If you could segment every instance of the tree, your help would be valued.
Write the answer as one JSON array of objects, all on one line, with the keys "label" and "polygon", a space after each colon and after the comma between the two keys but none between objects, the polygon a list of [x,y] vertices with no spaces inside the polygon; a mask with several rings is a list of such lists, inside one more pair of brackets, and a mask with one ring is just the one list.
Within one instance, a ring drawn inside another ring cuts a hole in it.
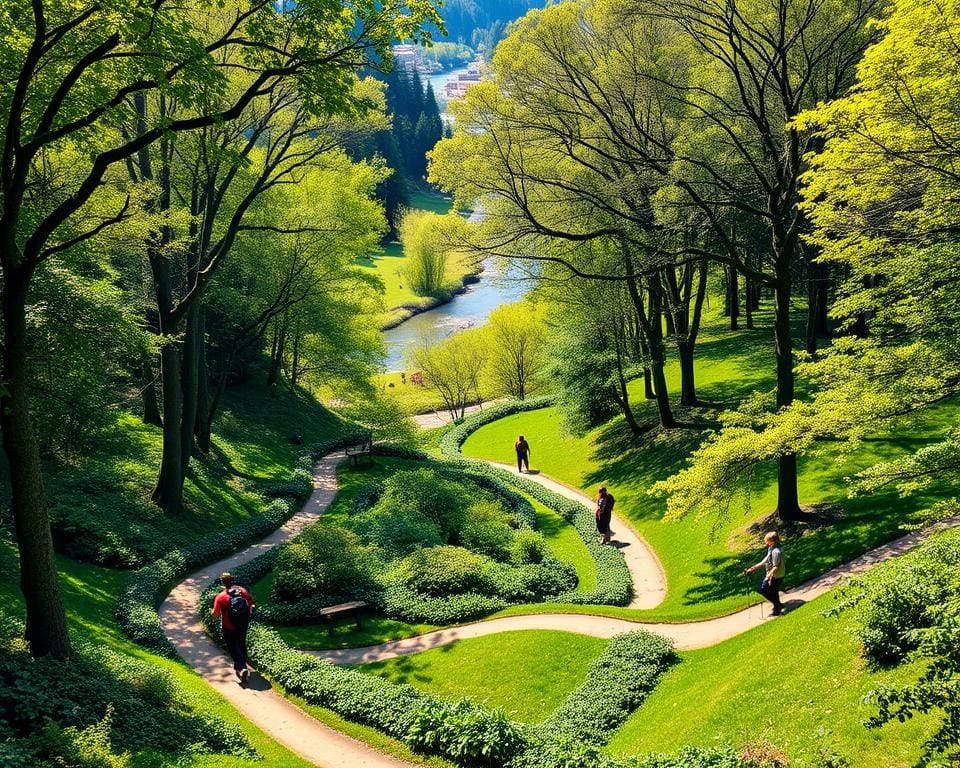
[{"label": "tree", "polygon": [[[844,94],[853,81],[856,65],[868,41],[867,22],[880,6],[876,0],[857,0],[851,3],[828,0],[777,0],[769,3],[746,0],[685,0],[667,5],[640,4],[633,10],[644,18],[665,22],[675,30],[678,44],[685,47],[690,65],[688,77],[663,80],[661,86],[682,109],[684,121],[669,147],[674,187],[683,193],[677,204],[695,208],[705,217],[716,246],[685,246],[691,255],[722,261],[739,273],[773,290],[775,299],[776,409],[789,408],[795,397],[794,355],[790,308],[793,274],[803,259],[805,219],[798,203],[805,156],[819,148],[819,141],[794,120],[804,110]],[[797,455],[788,451],[778,455],[778,513],[783,520],[799,515]],[[748,255],[736,236],[736,226],[746,220],[768,233],[760,261]]]},{"label": "tree", "polygon": [[487,352],[478,328],[476,331],[462,331],[438,342],[428,337],[421,338],[412,356],[413,366],[423,374],[425,384],[439,394],[447,411],[454,420],[463,419],[468,404],[481,401],[480,377],[486,361]]},{"label": "tree", "polygon": [[445,286],[449,248],[443,232],[448,219],[431,212],[411,210],[404,215],[400,225],[400,237],[408,263],[406,270],[406,278],[413,291],[419,295],[427,296],[440,294]]},{"label": "tree", "polygon": [[535,388],[547,365],[545,328],[535,307],[526,302],[498,307],[491,313],[488,325],[483,329],[488,341],[488,374],[494,383],[497,392],[522,401]]},{"label": "tree", "polygon": [[[684,64],[672,51],[674,42],[645,20],[625,18],[620,7],[608,2],[562,3],[527,15],[499,47],[493,61],[495,80],[477,85],[454,107],[457,129],[453,138],[441,142],[433,153],[430,179],[452,192],[463,205],[479,201],[486,217],[469,244],[477,250],[532,262],[582,280],[624,282],[647,350],[660,423],[665,428],[675,427],[664,370],[666,352],[660,318],[665,301],[658,273],[666,264],[655,214],[658,191],[671,183],[667,173],[679,118],[671,97],[662,91],[660,80],[683,76]],[[580,247],[594,241],[596,248]]]},{"label": "tree", "polygon": [[[26,305],[38,266],[126,218],[132,210],[128,199],[105,213],[89,207],[112,168],[163,139],[236,119],[252,100],[286,82],[296,82],[316,112],[333,111],[353,107],[348,84],[353,69],[373,57],[388,61],[391,39],[413,37],[424,20],[438,21],[434,6],[422,0],[383,5],[365,0],[352,4],[347,21],[338,2],[305,3],[283,10],[267,0],[210,7],[161,1],[80,5],[11,0],[0,15],[0,37],[4,42],[0,78],[7,86],[0,97],[0,255],[3,281],[3,390],[0,394],[0,428],[12,478],[12,503],[27,616],[26,632],[33,654],[66,657],[70,647],[56,573],[35,432],[29,409]],[[162,110],[138,123],[135,105],[148,96],[177,101],[186,113],[171,120]],[[226,96],[227,73],[241,61],[251,74],[247,87]],[[55,190],[42,190],[34,183],[54,166],[65,182]],[[124,126],[139,125],[133,136],[120,130]],[[205,101],[214,92],[224,97]]]}]

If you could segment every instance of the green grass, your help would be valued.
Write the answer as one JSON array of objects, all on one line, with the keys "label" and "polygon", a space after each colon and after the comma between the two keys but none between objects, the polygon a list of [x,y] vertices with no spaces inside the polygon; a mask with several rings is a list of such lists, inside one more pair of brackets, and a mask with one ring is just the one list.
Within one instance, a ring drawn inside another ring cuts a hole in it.
[{"label": "green grass", "polygon": [[738,748],[751,741],[768,739],[801,765],[821,765],[813,759],[821,749],[834,751],[849,759],[851,768],[907,768],[917,765],[920,743],[932,733],[933,721],[927,718],[889,725],[878,731],[869,731],[860,723],[875,711],[862,697],[881,682],[896,684],[916,677],[919,667],[907,665],[892,671],[870,671],[859,656],[857,642],[850,633],[850,618],[825,618],[819,614],[832,603],[829,595],[745,634],[708,649],[681,653],[682,661],[666,673],[653,693],[616,733],[607,749],[612,754],[638,754],[653,751],[671,752],[688,743],[703,746],[728,743]]},{"label": "green grass", "polygon": [[[160,455],[160,430],[143,424],[132,414],[120,414],[113,431],[96,442],[89,454],[71,465],[48,463],[45,469],[47,496],[51,504],[90,504],[108,510],[118,509],[129,517],[103,518],[117,536],[140,536],[148,521],[163,551],[194,542],[199,536],[231,526],[262,510],[266,502],[256,489],[290,476],[294,460],[304,449],[290,443],[289,436],[299,432],[307,443],[327,438],[341,428],[339,420],[308,397],[282,387],[273,393],[256,383],[225,393],[224,411],[214,427],[214,457],[205,463],[194,463],[185,489],[185,511],[175,518],[164,518],[147,501]],[[220,755],[200,756],[176,765],[225,768],[268,766],[272,768],[307,768],[312,765],[278,744],[253,725],[184,664],[154,655],[129,641],[115,621],[116,600],[125,588],[129,573],[60,557],[57,564],[72,637],[140,659],[170,671],[194,711],[217,715],[239,725],[265,760],[256,762]],[[23,615],[15,548],[11,543],[0,538],[0,610],[14,616]],[[412,757],[405,745],[370,730],[340,723],[332,712],[310,707],[311,714],[405,760]],[[6,487],[9,479],[0,474],[0,487]]]},{"label": "green grass", "polygon": [[503,708],[509,716],[522,722],[539,722],[551,714],[572,690],[582,683],[592,662],[603,650],[607,641],[569,633],[549,631],[518,631],[465,640],[418,654],[365,665],[358,668],[397,683],[408,683],[421,690],[445,698],[465,697],[494,708]]},{"label": "green grass", "polygon": [[[101,647],[146,660],[158,667],[169,671],[185,694],[193,710],[219,716],[228,722],[238,724],[265,761],[259,762],[221,755],[208,755],[191,759],[190,766],[241,768],[267,765],[279,768],[307,768],[311,765],[272,740],[262,731],[251,724],[196,674],[184,664],[151,654],[128,640],[114,620],[116,598],[125,587],[127,574],[116,570],[89,565],[60,557],[58,563],[62,593],[67,611],[69,627],[74,640],[86,639]],[[17,587],[16,549],[8,542],[0,542],[0,610],[15,615],[21,614],[23,609],[22,597]],[[171,758],[170,766],[182,764]]]},{"label": "green grass", "polygon": [[[714,518],[664,523],[665,499],[652,497],[647,491],[653,483],[681,469],[702,435],[699,427],[711,425],[721,405],[728,406],[752,389],[773,386],[769,375],[773,362],[769,329],[731,333],[722,330],[722,317],[709,316],[697,365],[699,397],[713,406],[682,411],[681,418],[697,427],[652,434],[638,440],[632,439],[620,417],[584,436],[571,436],[564,428],[559,412],[554,408],[514,415],[481,428],[464,443],[464,455],[506,462],[512,461],[515,437],[522,432],[532,444],[532,466],[557,479],[592,494],[599,484],[608,484],[617,499],[617,512],[629,520],[658,553],[668,578],[668,595],[663,605],[649,612],[601,609],[604,613],[647,619],[686,621],[726,613],[743,607],[746,586],[740,571],[759,558],[761,546],[759,532],[745,533],[752,523],[762,528],[775,504],[774,467],[762,468],[749,505],[734,505],[728,518],[713,525]],[[800,497],[804,504],[824,503],[842,507],[841,519],[787,538],[788,584],[797,584],[896,536],[903,524],[913,521],[937,498],[935,493],[904,499],[890,491],[850,500],[845,478],[872,463],[916,449],[942,435],[956,417],[957,404],[945,404],[928,411],[893,435],[876,437],[863,443],[853,456],[844,455],[843,446],[824,444],[820,454],[801,458]],[[652,404],[642,401],[641,381],[631,383],[638,413],[652,418]],[[548,606],[540,605],[522,609],[508,609],[510,613],[548,610]],[[676,366],[670,366],[671,387],[676,391]]]},{"label": "green grass", "polygon": [[[383,281],[385,290],[383,298],[386,313],[378,319],[381,326],[396,324],[415,312],[434,307],[450,297],[452,293],[463,285],[463,278],[477,270],[472,258],[449,258],[441,296],[420,296],[409,287],[406,275],[408,260],[399,242],[391,242],[384,245],[379,253],[370,254],[358,260],[358,265]],[[411,196],[410,205],[411,209],[430,211],[442,215],[450,211],[453,203],[450,199],[441,195],[421,190]]]}]

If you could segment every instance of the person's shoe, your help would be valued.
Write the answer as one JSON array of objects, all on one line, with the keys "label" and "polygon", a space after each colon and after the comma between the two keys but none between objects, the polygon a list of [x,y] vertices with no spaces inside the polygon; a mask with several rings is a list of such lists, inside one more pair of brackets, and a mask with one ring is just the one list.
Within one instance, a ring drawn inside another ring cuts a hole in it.
[{"label": "person's shoe", "polygon": [[772,616],[779,616],[783,614],[783,609],[781,608],[774,608],[771,613]]},{"label": "person's shoe", "polygon": [[245,684],[247,682],[249,675],[249,668],[244,668],[238,673],[241,684]]}]

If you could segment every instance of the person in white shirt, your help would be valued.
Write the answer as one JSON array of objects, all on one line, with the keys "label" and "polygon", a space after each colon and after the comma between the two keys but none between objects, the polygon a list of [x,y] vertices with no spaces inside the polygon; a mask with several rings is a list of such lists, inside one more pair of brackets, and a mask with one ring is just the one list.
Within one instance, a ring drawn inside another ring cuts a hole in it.
[{"label": "person in white shirt", "polygon": [[785,573],[785,561],[779,535],[775,530],[766,534],[764,538],[767,548],[766,556],[758,563],[744,570],[747,575],[764,567],[765,575],[759,590],[762,595],[773,604],[772,616],[780,616],[783,612],[783,606],[780,599],[780,589]]}]

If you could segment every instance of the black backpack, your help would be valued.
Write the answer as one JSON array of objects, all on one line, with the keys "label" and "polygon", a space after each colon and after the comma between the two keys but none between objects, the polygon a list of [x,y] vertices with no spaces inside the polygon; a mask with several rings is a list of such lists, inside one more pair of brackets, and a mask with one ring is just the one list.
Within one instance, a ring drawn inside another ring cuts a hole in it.
[{"label": "black backpack", "polygon": [[237,587],[232,587],[226,591],[229,597],[228,612],[231,623],[238,629],[244,628],[248,625],[250,618],[250,607],[241,590]]}]

